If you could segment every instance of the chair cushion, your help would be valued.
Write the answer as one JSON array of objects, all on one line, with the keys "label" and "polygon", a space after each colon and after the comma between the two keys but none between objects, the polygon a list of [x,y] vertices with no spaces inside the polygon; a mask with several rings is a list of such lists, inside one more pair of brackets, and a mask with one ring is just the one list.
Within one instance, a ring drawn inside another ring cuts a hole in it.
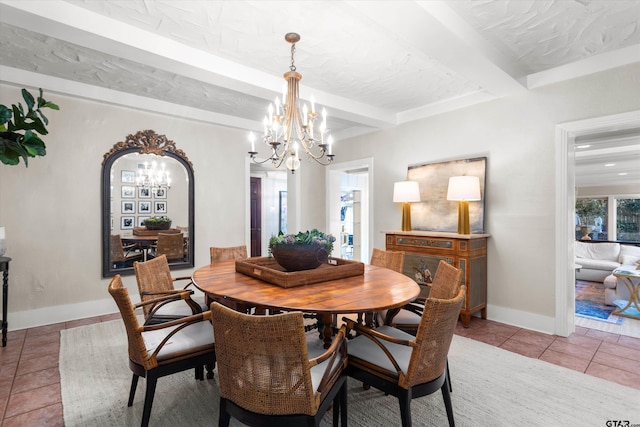
[{"label": "chair cushion", "polygon": [[398,314],[393,318],[392,322],[395,324],[402,325],[417,325],[421,322],[421,316],[417,315],[417,314],[407,310],[403,309],[398,312]]},{"label": "chair cushion", "polygon": [[[213,329],[211,323],[207,321],[202,321],[186,327],[178,332],[173,336],[169,340],[158,353],[157,358],[158,362],[174,357],[182,352],[212,345],[214,341]],[[164,338],[172,331],[178,327],[178,326],[152,331],[142,332],[142,337],[145,343],[146,348],[149,353],[153,352]]]},{"label": "chair cushion", "polygon": [[614,261],[582,258],[576,258],[576,262],[580,265],[582,269],[590,269],[597,270],[612,271],[620,266],[619,262]]},{"label": "chair cushion", "polygon": [[[392,372],[397,372],[390,360],[380,348],[371,340],[364,336],[360,335],[348,342],[347,349],[348,355],[355,357],[376,365]],[[395,359],[404,373],[407,372],[412,351],[411,347],[396,344],[381,340],[379,341],[386,347]],[[413,340],[415,337],[398,329],[388,326],[380,326],[376,331],[395,338],[405,340]]]},{"label": "chair cushion", "polygon": [[[322,354],[327,350],[323,348],[324,341],[319,339],[316,331],[306,333],[308,357],[311,359]],[[313,390],[318,390],[318,388],[330,359],[329,359],[309,369],[312,379]],[[334,369],[338,366],[340,361],[342,360],[342,356],[338,353],[337,363],[334,363]]]}]

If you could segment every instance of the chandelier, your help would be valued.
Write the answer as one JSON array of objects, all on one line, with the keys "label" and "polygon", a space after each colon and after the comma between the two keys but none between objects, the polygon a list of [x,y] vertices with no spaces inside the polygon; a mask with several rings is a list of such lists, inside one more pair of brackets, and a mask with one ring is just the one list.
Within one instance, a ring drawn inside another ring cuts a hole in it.
[{"label": "chandelier", "polygon": [[151,189],[152,192],[156,193],[159,188],[164,188],[169,189],[171,186],[171,181],[170,174],[167,170],[164,161],[159,167],[157,161],[153,160],[150,164],[146,160],[144,163],[144,168],[139,167],[136,179],[136,186],[144,188]]},{"label": "chandelier", "polygon": [[311,96],[310,107],[305,103],[300,109],[299,94],[299,85],[302,75],[296,71],[294,60],[295,44],[301,39],[297,33],[286,33],[285,40],[291,44],[291,64],[288,72],[284,73],[284,78],[287,82],[281,103],[279,97],[276,97],[275,104],[270,103],[267,116],[263,119],[264,131],[261,139],[271,150],[271,156],[261,161],[256,158],[255,135],[251,131],[249,135],[251,146],[250,157],[254,162],[259,164],[271,161],[277,169],[283,164],[293,173],[300,167],[299,151],[301,147],[308,157],[323,165],[328,165],[333,161],[334,157],[332,150],[333,139],[327,126],[326,120],[327,116],[326,109],[322,110],[321,119],[318,124],[318,128],[314,129],[318,116],[316,112],[314,100]]}]

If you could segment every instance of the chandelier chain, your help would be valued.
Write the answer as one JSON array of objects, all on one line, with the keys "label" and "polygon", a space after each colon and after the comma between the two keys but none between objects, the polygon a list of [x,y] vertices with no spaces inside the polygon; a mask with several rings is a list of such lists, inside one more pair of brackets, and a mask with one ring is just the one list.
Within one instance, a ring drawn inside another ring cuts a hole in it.
[{"label": "chandelier chain", "polygon": [[291,48],[291,60],[290,71],[296,71],[296,67],[294,61],[295,47],[295,43],[292,43]]}]

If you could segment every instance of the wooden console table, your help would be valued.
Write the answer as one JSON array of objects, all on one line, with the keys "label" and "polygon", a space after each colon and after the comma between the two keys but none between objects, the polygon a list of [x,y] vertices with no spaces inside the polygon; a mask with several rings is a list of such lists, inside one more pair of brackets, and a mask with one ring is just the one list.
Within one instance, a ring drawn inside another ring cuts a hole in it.
[{"label": "wooden console table", "polygon": [[400,231],[386,231],[386,250],[405,251],[405,259],[403,273],[415,279],[421,276],[426,268],[434,276],[439,261],[443,260],[463,271],[463,284],[467,286],[465,302],[461,310],[461,317],[463,326],[468,328],[471,316],[480,310],[482,319],[486,319],[487,291],[487,250],[488,234],[480,234],[462,235],[455,233],[419,231],[404,232]]},{"label": "wooden console table", "polygon": [[8,281],[9,263],[12,259],[8,257],[0,257],[0,269],[3,273],[2,296],[3,294],[2,321],[1,325],[2,333],[2,347],[6,347],[7,337],[8,319],[7,321],[8,316],[7,312],[8,308]]}]

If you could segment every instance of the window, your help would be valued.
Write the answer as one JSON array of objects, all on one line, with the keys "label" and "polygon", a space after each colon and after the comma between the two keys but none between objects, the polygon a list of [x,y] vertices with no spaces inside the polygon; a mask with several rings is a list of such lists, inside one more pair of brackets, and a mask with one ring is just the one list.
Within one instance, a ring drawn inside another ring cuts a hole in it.
[{"label": "window", "polygon": [[624,196],[617,196],[582,198],[576,199],[575,211],[576,239],[585,240],[594,240],[640,242],[640,198],[628,195]]},{"label": "window", "polygon": [[620,198],[616,200],[616,228],[617,240],[627,241],[640,242],[640,229],[639,225],[640,219],[640,198]]},{"label": "window", "polygon": [[576,239],[589,240],[608,240],[607,226],[608,226],[608,198],[581,198],[576,200],[576,204],[575,208],[576,214]]}]

